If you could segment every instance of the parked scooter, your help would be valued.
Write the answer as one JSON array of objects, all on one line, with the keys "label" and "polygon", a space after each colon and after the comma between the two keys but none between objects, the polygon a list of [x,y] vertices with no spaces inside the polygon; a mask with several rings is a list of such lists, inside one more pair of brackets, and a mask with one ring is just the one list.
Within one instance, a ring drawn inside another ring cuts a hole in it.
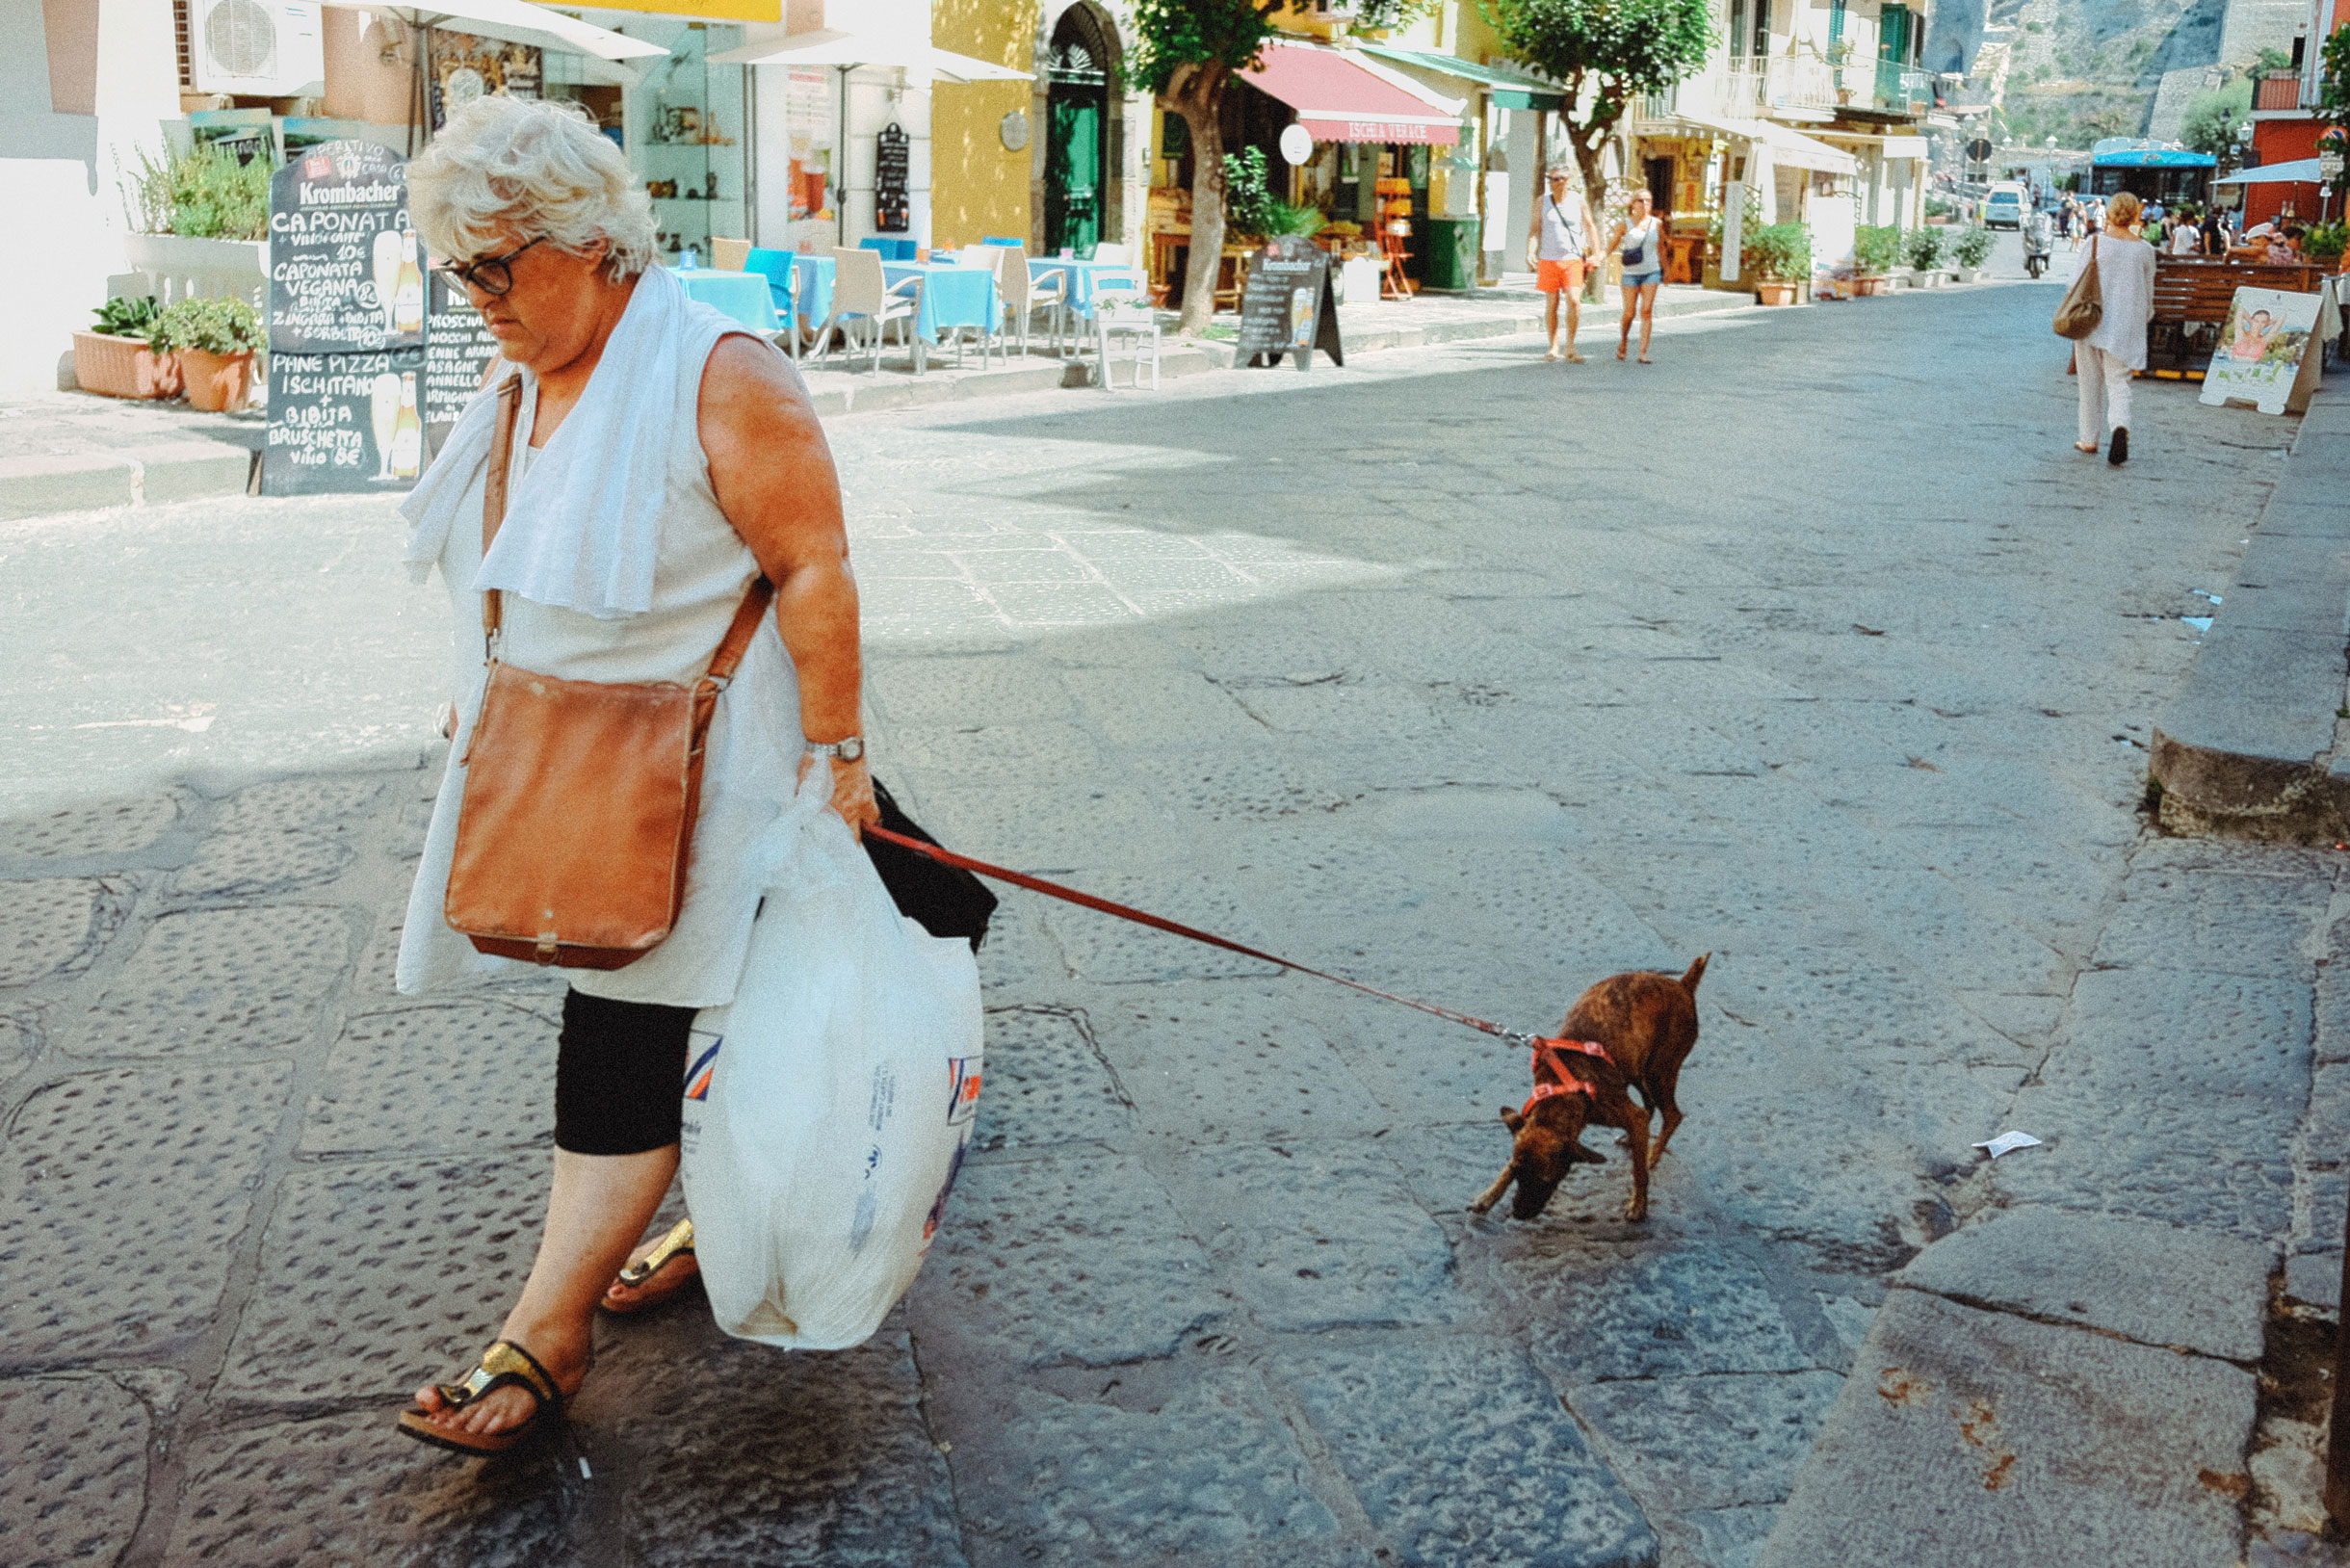
[{"label": "parked scooter", "polygon": [[2047,212],[2035,211],[2027,220],[2024,228],[2024,262],[2028,274],[2033,279],[2039,279],[2048,268],[2053,246],[2053,224]]}]

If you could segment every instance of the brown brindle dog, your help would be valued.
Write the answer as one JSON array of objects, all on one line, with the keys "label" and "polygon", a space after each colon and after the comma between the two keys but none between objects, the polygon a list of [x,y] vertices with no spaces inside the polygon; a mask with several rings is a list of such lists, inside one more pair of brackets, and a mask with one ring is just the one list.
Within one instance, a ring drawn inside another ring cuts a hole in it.
[{"label": "brown brindle dog", "polygon": [[[1645,970],[1618,974],[1590,986],[1574,1004],[1555,1039],[1537,1041],[1533,1057],[1534,1093],[1522,1110],[1502,1109],[1501,1118],[1514,1136],[1511,1158],[1492,1186],[1469,1206],[1471,1213],[1486,1214],[1516,1182],[1513,1216],[1527,1220],[1539,1215],[1574,1163],[1604,1163],[1605,1157],[1580,1142],[1585,1126],[1594,1121],[1623,1129],[1629,1141],[1634,1188],[1625,1215],[1635,1222],[1646,1217],[1648,1176],[1684,1118],[1675,1099],[1678,1076],[1699,1034],[1694,994],[1711,954],[1700,956],[1681,978]],[[1652,1149],[1649,1139],[1650,1119],[1661,1111],[1661,1131]],[[1629,1091],[1636,1086],[1642,1103],[1635,1104]]]}]

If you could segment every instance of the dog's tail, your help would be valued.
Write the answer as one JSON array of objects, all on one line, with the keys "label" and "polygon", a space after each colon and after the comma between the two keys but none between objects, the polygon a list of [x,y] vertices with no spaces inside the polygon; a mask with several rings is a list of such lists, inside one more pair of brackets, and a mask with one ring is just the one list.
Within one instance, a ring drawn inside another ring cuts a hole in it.
[{"label": "dog's tail", "polygon": [[1682,988],[1693,996],[1696,989],[1705,973],[1711,954],[1709,953],[1696,959],[1679,981]]}]

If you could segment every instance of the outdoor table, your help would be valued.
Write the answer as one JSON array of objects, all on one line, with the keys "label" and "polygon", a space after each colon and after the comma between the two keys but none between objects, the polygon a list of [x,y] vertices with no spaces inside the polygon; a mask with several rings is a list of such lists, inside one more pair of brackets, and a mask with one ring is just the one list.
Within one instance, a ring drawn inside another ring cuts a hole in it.
[{"label": "outdoor table", "polygon": [[920,246],[914,239],[881,236],[870,236],[860,240],[860,248],[878,251],[885,261],[898,261],[914,262]]},{"label": "outdoor table", "polygon": [[893,286],[913,275],[922,278],[921,300],[915,328],[926,342],[936,344],[940,327],[976,327],[988,335],[999,329],[1001,310],[993,270],[940,264],[884,262],[884,279]]},{"label": "outdoor table", "polygon": [[1030,265],[1031,280],[1041,280],[1057,272],[1066,274],[1069,279],[1068,294],[1070,307],[1083,317],[1091,318],[1091,300],[1094,277],[1103,273],[1139,274],[1139,270],[1131,264],[1046,257],[1031,260]]},{"label": "outdoor table", "polygon": [[768,279],[764,274],[696,268],[676,270],[676,274],[691,299],[713,305],[725,314],[763,334],[776,330],[777,321]]},{"label": "outdoor table", "polygon": [[831,318],[836,263],[832,256],[802,253],[796,255],[794,263],[795,299],[798,322],[804,329],[820,328]]}]

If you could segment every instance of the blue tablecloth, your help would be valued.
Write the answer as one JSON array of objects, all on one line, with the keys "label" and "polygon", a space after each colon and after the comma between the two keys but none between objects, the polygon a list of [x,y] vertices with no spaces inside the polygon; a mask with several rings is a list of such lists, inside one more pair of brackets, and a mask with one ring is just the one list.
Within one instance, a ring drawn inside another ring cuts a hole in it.
[{"label": "blue tablecloth", "polygon": [[676,269],[676,274],[691,299],[713,305],[730,317],[764,334],[777,329],[777,322],[767,277],[759,274],[698,269]]},{"label": "blue tablecloth", "polygon": [[1031,281],[1042,282],[1058,272],[1066,274],[1069,279],[1070,304],[1080,315],[1088,318],[1092,316],[1091,301],[1094,279],[1104,274],[1141,276],[1139,270],[1131,264],[1045,257],[1030,259]]},{"label": "blue tablecloth", "polygon": [[918,242],[911,238],[901,238],[886,236],[869,236],[860,241],[860,248],[878,251],[885,260],[913,262],[919,249]]},{"label": "blue tablecloth", "polygon": [[794,261],[797,315],[802,327],[813,328],[822,326],[831,316],[835,275],[837,264],[833,256],[802,253],[796,256]]},{"label": "blue tablecloth", "polygon": [[922,298],[915,327],[926,342],[936,343],[940,327],[975,327],[989,332],[999,327],[1001,313],[995,275],[991,270],[946,265],[884,262],[884,279],[893,286],[912,275],[923,278]]}]

